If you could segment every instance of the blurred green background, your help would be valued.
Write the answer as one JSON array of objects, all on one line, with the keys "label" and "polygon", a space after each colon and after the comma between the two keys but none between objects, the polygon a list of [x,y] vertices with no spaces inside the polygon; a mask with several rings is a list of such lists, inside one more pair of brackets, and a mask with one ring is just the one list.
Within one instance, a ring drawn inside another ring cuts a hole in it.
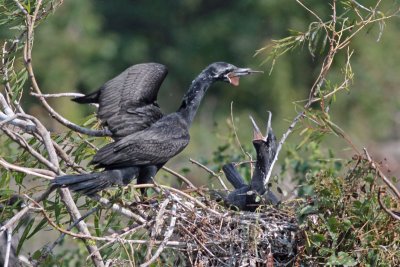
[{"label": "blurred green background", "polygon": [[[43,93],[72,92],[91,92],[131,65],[143,62],[159,62],[169,67],[169,74],[160,91],[159,100],[160,105],[166,113],[174,111],[179,106],[181,98],[191,82],[204,67],[215,61],[225,61],[240,66],[263,70],[264,74],[242,79],[240,86],[235,88],[223,83],[213,85],[204,99],[191,131],[192,141],[184,152],[167,164],[178,169],[189,165],[188,158],[209,159],[218,145],[223,143],[231,129],[228,122],[231,110],[230,104],[233,100],[235,122],[241,142],[251,150],[251,125],[247,115],[252,114],[262,127],[265,123],[268,109],[273,112],[273,127],[278,138],[287,128],[296,113],[294,101],[304,100],[320,69],[322,56],[318,54],[311,56],[307,47],[301,47],[280,58],[269,76],[270,64],[261,65],[267,55],[254,56],[256,50],[268,45],[272,40],[286,37],[290,30],[305,31],[314,18],[294,1],[264,0],[223,1],[205,0],[166,1],[160,0],[146,1],[68,0],[37,28],[33,53],[33,62]],[[400,55],[399,48],[400,24],[397,18],[388,23],[379,41],[379,29],[373,28],[359,34],[352,47],[355,51],[351,61],[356,78],[350,92],[340,93],[331,109],[331,119],[347,132],[358,147],[368,147],[376,157],[387,158],[393,173],[400,172],[400,93],[398,89],[400,82]],[[82,123],[93,110],[64,99],[50,100],[54,107],[64,116],[77,123]],[[24,104],[32,114],[40,115],[54,132],[66,131],[58,123],[50,119],[34,98],[27,97]],[[306,3],[324,19],[329,19],[330,7],[323,1],[313,0]],[[340,81],[345,55],[338,55],[329,78],[333,81]],[[323,143],[327,147],[335,147],[339,154],[348,146],[340,138],[329,138]],[[12,34],[6,29],[1,29],[3,37]],[[296,143],[296,132],[289,140]],[[363,1],[366,6],[372,1]]]}]

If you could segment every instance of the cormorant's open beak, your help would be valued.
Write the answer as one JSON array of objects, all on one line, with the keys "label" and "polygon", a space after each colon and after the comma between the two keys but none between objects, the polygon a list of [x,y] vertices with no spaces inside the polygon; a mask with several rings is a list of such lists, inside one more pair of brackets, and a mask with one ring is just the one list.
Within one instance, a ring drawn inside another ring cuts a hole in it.
[{"label": "cormorant's open beak", "polygon": [[266,142],[268,137],[268,133],[269,133],[271,129],[271,125],[272,113],[269,111],[268,110],[269,116],[267,124],[267,127],[266,134],[264,137],[256,123],[252,117],[253,116],[249,116],[251,121],[253,125],[253,141],[256,140],[261,140],[265,142]]},{"label": "cormorant's open beak", "polygon": [[259,71],[253,70],[249,68],[238,68],[234,70],[225,75],[225,77],[232,85],[237,86],[239,85],[239,77],[249,75],[253,73],[263,73],[263,71]]}]

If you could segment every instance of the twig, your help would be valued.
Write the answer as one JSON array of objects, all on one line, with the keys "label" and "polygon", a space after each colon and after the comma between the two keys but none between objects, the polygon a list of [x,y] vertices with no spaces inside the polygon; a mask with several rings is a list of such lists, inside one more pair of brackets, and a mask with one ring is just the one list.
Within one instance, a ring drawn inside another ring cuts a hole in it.
[{"label": "twig", "polygon": [[198,245],[200,245],[204,250],[205,251],[213,258],[215,258],[218,260],[220,259],[216,258],[214,254],[208,249],[204,246],[203,242],[202,242],[194,235],[188,230],[184,227],[181,227],[181,229],[194,239]]},{"label": "twig", "polygon": [[210,173],[210,174],[218,179],[220,183],[226,191],[227,190],[229,189],[227,187],[220,176],[210,169],[204,165],[199,162],[197,162],[197,161],[190,158],[189,161],[194,164],[205,170]]},{"label": "twig", "polygon": [[50,133],[36,117],[26,114],[20,114],[21,117],[26,118],[34,122],[36,126],[36,132],[42,137],[42,141],[48,153],[49,159],[49,161],[57,168],[55,169],[59,169],[59,164],[57,154],[52,143],[52,139],[51,138]]},{"label": "twig", "polygon": [[66,165],[72,167],[72,168],[80,173],[87,173],[83,167],[73,161],[69,155],[64,151],[56,141],[52,140],[52,143],[56,151],[58,156],[63,160],[65,161]]},{"label": "twig", "polygon": [[169,198],[166,198],[161,204],[159,210],[155,219],[155,224],[151,232],[150,238],[150,242],[148,246],[145,258],[146,260],[150,260],[152,248],[155,240],[160,231],[160,227],[162,226],[164,221],[163,217],[165,212],[166,207],[170,201]]},{"label": "twig", "polygon": [[101,197],[97,195],[91,197],[96,200],[101,204],[106,207],[110,208],[115,211],[123,215],[136,221],[140,223],[145,223],[146,221],[145,219],[127,209],[124,208],[116,204],[112,203],[107,199]]},{"label": "twig", "polygon": [[[68,92],[64,93],[50,94],[39,94],[32,92],[30,94],[38,98],[42,97],[45,98],[51,98],[68,97],[80,97],[85,95],[81,93]],[[90,103],[90,105],[97,107],[99,106],[98,104],[94,103]]]},{"label": "twig", "polygon": [[23,120],[21,120],[15,117],[16,115],[12,109],[11,108],[8,102],[4,97],[2,93],[0,93],[0,104],[4,113],[0,111],[0,121],[2,121],[1,125],[2,124],[9,123],[23,129],[28,132],[31,132],[35,130],[34,125],[33,123],[29,121],[27,122]]},{"label": "twig", "polygon": [[270,168],[268,172],[264,181],[264,185],[267,186],[272,173],[273,168],[278,159],[279,154],[282,147],[287,138],[292,132],[294,128],[300,119],[304,116],[305,112],[304,111],[300,113],[299,113],[294,119],[288,129],[283,135],[278,145],[275,156],[270,166]]},{"label": "twig", "polygon": [[18,7],[23,13],[23,14],[27,16],[29,15],[27,11],[18,0],[14,0],[14,1]]},{"label": "twig", "polygon": [[[31,18],[27,16],[28,26],[27,39],[24,52],[24,57],[26,68],[28,72],[32,85],[33,90],[35,91],[38,96],[38,98],[45,109],[49,112],[52,117],[65,126],[77,132],[92,136],[108,136],[112,134],[108,129],[98,130],[94,130],[82,127],[71,122],[63,117],[58,113],[48,104],[47,100],[43,97],[35,76],[32,65],[31,51],[30,42],[32,36],[33,30],[33,25],[32,21],[35,22],[35,15]],[[40,6],[41,2],[42,1],[38,0],[37,6]],[[37,16],[38,8],[36,7],[35,12]]]},{"label": "twig", "polygon": [[190,187],[194,189],[198,189],[197,188],[193,183],[188,180],[189,179],[171,169],[165,166],[163,166],[162,169],[171,174],[180,179],[184,182]]},{"label": "twig", "polygon": [[389,209],[385,206],[381,198],[381,193],[382,195],[383,191],[380,187],[379,189],[378,194],[378,201],[381,208],[394,219],[400,221],[400,216],[399,216],[394,213]]},{"label": "twig", "polygon": [[[248,152],[247,154],[246,152],[242,146],[238,136],[237,133],[234,121],[233,110],[233,100],[231,103],[231,120],[233,131],[234,131],[235,139],[240,148],[242,152],[245,156],[248,156]],[[251,158],[250,159],[251,161]]]},{"label": "twig", "polygon": [[171,217],[170,224],[165,234],[164,235],[164,239],[150,260],[140,265],[140,267],[146,267],[151,265],[157,259],[164,249],[169,239],[172,235],[175,227],[176,221],[176,206],[177,205],[173,204],[171,210]]},{"label": "twig", "polygon": [[50,98],[67,97],[79,97],[84,96],[84,94],[78,93],[68,92],[64,93],[50,94],[40,94],[32,92],[30,93],[32,96],[39,97]]},{"label": "twig", "polygon": [[54,178],[54,174],[53,172],[53,176],[48,175],[38,172],[39,171],[45,171],[47,170],[35,169],[23,167],[18,166],[10,163],[6,161],[2,158],[0,156],[0,165],[7,169],[10,169],[27,174],[32,175],[50,180],[51,180]]},{"label": "twig", "polygon": [[[63,201],[69,213],[74,221],[78,220],[81,216],[82,217],[74,201],[73,200],[69,190],[65,188],[61,188],[60,191],[61,198]],[[93,262],[96,267],[104,267],[104,263],[96,245],[91,242],[87,242],[87,240],[84,241],[85,245],[88,251],[88,252],[93,256],[91,257]],[[87,236],[91,236],[86,224],[84,221],[80,221],[77,226],[78,230]]]},{"label": "twig", "polygon": [[46,166],[51,170],[56,173],[58,172],[58,168],[52,163],[44,157],[37,151],[29,145],[25,139],[20,135],[17,133],[13,132],[6,128],[1,128],[3,132],[7,134],[9,137],[23,148],[40,162]]},{"label": "twig", "polygon": [[[3,225],[0,229],[0,233],[7,229],[15,228],[14,227],[14,225],[21,220],[22,217],[35,205],[34,203],[30,203],[22,209],[11,218],[7,221],[7,223]],[[40,202],[48,197],[48,195],[54,190],[50,188],[49,188],[41,195],[39,197],[35,198],[35,202]]]},{"label": "twig", "polygon": [[159,188],[168,190],[178,194],[190,200],[196,204],[200,207],[208,211],[209,212],[221,217],[223,215],[218,212],[208,207],[204,204],[195,198],[179,190],[165,185],[145,184],[141,184],[137,185],[129,185],[133,188]]},{"label": "twig", "polygon": [[7,229],[6,231],[7,235],[6,252],[4,258],[4,267],[8,267],[10,255],[11,250],[12,238],[12,230],[8,228]]},{"label": "twig", "polygon": [[366,148],[363,148],[365,155],[367,159],[370,163],[372,168],[374,168],[377,172],[378,174],[389,188],[395,193],[396,197],[400,200],[400,193],[399,191],[393,183],[387,178],[376,164],[372,159],[369,154]]},{"label": "twig", "polygon": [[[41,255],[39,259],[36,262],[34,266],[39,266],[48,256],[57,245],[63,240],[66,235],[66,233],[61,233],[61,234],[57,239],[51,246],[46,245],[41,251]],[[97,207],[93,208],[77,220],[72,223],[67,229],[67,231],[69,231],[76,227],[78,223],[79,223],[95,212],[99,210],[100,206],[95,206]]]},{"label": "twig", "polygon": [[[43,207],[42,207],[37,203],[38,208],[45,218],[48,221],[51,226],[60,232],[76,238],[91,240],[100,241],[108,241],[125,243],[140,244],[148,244],[150,240],[136,240],[122,239],[117,237],[107,236],[100,237],[83,234],[79,234],[69,231],[66,230],[60,227],[55,223],[54,223],[46,212]],[[187,243],[185,242],[170,241],[165,245],[170,246],[179,247],[183,247],[187,246]],[[163,241],[157,241],[154,243],[159,244],[163,243],[161,242]],[[97,252],[98,254],[98,251],[94,251]]]}]

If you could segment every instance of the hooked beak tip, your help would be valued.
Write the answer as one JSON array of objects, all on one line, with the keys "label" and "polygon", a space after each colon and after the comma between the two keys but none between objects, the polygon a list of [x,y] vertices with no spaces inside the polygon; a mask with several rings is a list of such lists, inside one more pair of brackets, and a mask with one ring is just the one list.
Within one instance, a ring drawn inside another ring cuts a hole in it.
[{"label": "hooked beak tip", "polygon": [[240,76],[244,76],[249,75],[255,73],[263,73],[263,71],[253,70],[249,68],[238,68],[227,74],[232,77],[234,76],[236,77]]}]

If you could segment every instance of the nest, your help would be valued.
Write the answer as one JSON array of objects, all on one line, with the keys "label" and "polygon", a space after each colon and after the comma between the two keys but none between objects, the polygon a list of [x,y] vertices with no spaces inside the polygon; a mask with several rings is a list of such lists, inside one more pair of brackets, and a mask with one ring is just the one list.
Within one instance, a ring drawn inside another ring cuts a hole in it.
[{"label": "nest", "polygon": [[158,262],[168,261],[171,265],[171,254],[175,258],[173,262],[175,266],[286,266],[294,262],[298,253],[298,248],[302,242],[301,234],[296,217],[291,212],[269,206],[259,207],[256,212],[238,212],[230,210],[213,201],[207,200],[205,196],[195,198],[191,196],[183,197],[169,191],[165,196],[149,205],[136,204],[133,211],[147,215],[146,221],[152,222],[147,227],[150,241],[147,248],[153,251],[157,249],[159,257]]}]

